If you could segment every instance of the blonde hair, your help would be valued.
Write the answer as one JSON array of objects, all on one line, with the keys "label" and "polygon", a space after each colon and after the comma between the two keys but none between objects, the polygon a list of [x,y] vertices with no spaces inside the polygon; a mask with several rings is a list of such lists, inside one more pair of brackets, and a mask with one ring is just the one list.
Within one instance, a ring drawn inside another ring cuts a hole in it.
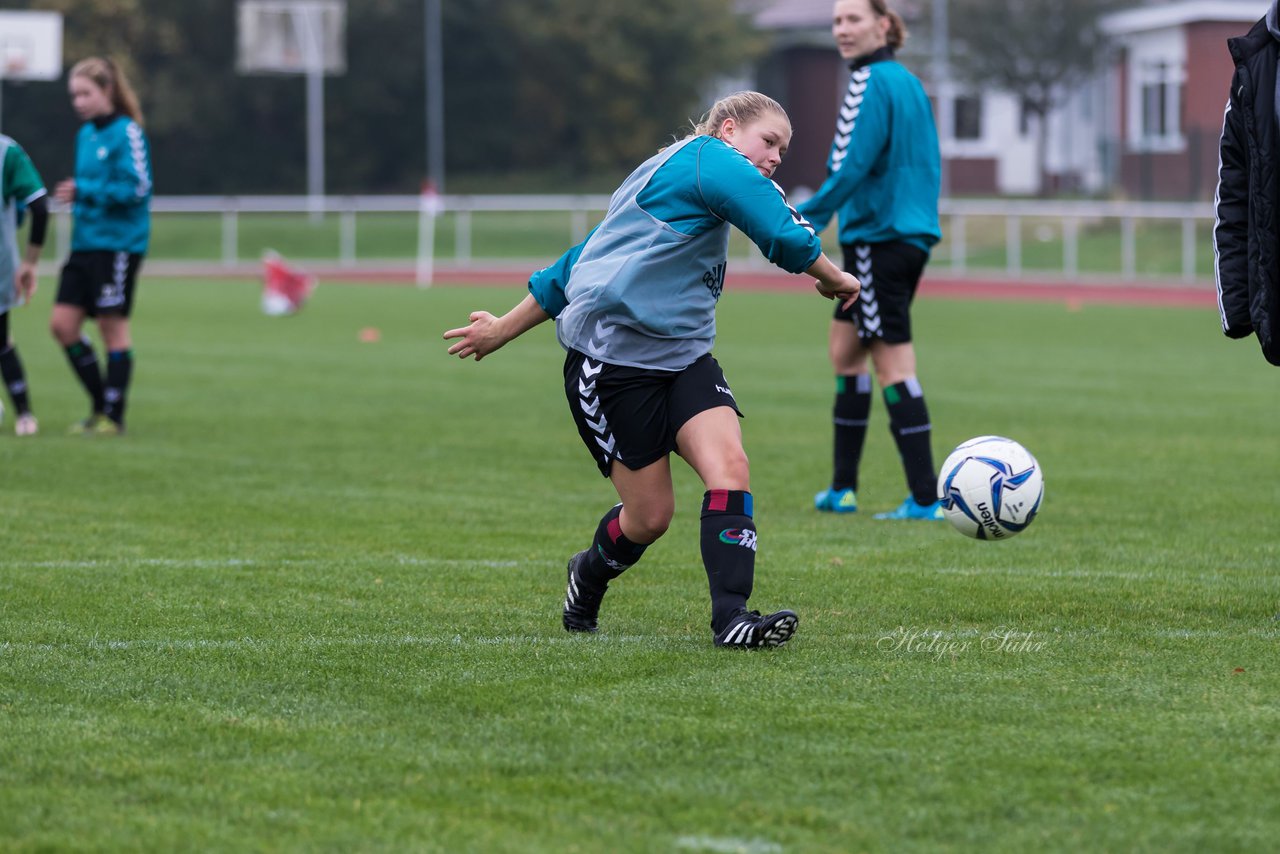
[{"label": "blonde hair", "polygon": [[872,11],[877,17],[889,19],[890,25],[886,35],[886,44],[895,50],[901,49],[908,36],[908,32],[905,23],[899,14],[888,7],[886,0],[869,0],[869,4]]},{"label": "blonde hair", "polygon": [[89,57],[78,62],[71,68],[70,77],[84,77],[109,94],[115,111],[125,114],[139,124],[143,123],[142,113],[137,96],[124,73],[111,59],[104,57]]},{"label": "blonde hair", "polygon": [[761,93],[752,91],[741,91],[722,98],[715,102],[699,122],[694,125],[692,135],[706,135],[719,138],[720,130],[725,120],[732,118],[738,125],[744,125],[768,113],[774,113],[790,121],[783,107],[775,100]]}]

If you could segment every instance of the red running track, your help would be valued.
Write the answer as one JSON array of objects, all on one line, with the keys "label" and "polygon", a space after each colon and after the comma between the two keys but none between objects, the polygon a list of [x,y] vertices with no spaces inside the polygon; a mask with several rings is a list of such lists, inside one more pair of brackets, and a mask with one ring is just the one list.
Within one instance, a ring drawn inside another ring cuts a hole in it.
[{"label": "red running track", "polygon": [[[1216,308],[1216,291],[1212,282],[1162,283],[1142,283],[1098,280],[1080,281],[1056,280],[1039,275],[1023,280],[977,276],[956,277],[927,273],[921,285],[920,294],[923,298],[960,299],[1023,300],[1065,303],[1073,311],[1088,304],[1112,304],[1146,306]],[[434,278],[440,283],[500,286],[521,286],[534,266],[500,265],[460,268],[437,265]],[[726,289],[785,292],[801,292],[811,289],[811,280],[804,276],[794,276],[768,269],[731,271],[726,274]],[[392,268],[377,270],[346,269],[327,265],[299,264],[301,268],[323,281],[342,282],[414,283],[414,271],[410,268]],[[229,275],[226,269],[211,265],[203,270],[182,269],[183,274],[241,277],[253,277],[254,273],[243,268]],[[152,264],[152,272],[161,272]]]},{"label": "red running track", "polygon": [[[1095,281],[1076,282],[1038,278],[1021,281],[995,278],[932,276],[926,274],[919,291],[922,298],[961,299],[1022,300],[1061,302],[1073,309],[1089,304],[1121,304],[1147,306],[1216,308],[1216,292],[1212,283],[1156,284]],[[726,290],[806,291],[812,287],[808,278],[766,271],[729,271],[726,275]],[[440,271],[439,278],[450,282],[482,284],[516,284],[524,281],[526,275],[505,269]]]}]

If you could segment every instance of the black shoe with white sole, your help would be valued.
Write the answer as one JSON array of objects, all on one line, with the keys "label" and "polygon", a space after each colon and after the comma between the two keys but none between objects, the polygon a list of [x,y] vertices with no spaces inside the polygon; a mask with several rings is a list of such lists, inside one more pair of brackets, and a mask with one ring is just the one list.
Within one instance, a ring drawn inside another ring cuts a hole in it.
[{"label": "black shoe with white sole", "polygon": [[795,612],[788,610],[783,610],[763,616],[757,611],[746,612],[735,619],[715,636],[715,646],[748,649],[781,646],[789,640],[797,629],[799,620]]}]

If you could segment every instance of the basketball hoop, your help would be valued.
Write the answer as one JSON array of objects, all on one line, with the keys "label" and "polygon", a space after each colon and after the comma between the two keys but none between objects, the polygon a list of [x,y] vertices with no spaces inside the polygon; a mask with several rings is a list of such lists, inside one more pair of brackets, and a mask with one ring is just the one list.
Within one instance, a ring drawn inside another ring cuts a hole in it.
[{"label": "basketball hoop", "polygon": [[63,19],[61,13],[41,11],[16,11],[0,10],[0,77],[9,80],[58,80],[62,73],[62,59]]},{"label": "basketball hoop", "polygon": [[239,0],[237,7],[237,70],[242,74],[304,74],[318,72],[331,76],[345,74],[346,0]]},{"label": "basketball hoop", "polygon": [[237,0],[237,71],[242,74],[300,74],[306,76],[307,185],[313,222],[322,219],[324,212],[324,136],[323,99],[324,77],[345,74],[346,0]]},{"label": "basketball hoop", "polygon": [[[57,80],[61,74],[62,40],[62,14],[57,12],[0,10],[0,83],[18,80]],[[0,98],[4,87],[0,85]]]}]

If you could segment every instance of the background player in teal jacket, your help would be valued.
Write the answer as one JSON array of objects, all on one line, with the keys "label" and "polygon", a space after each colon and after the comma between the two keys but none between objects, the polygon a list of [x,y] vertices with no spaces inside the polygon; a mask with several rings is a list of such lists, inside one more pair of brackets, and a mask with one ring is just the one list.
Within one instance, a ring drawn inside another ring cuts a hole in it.
[{"label": "background player in teal jacket", "polygon": [[836,0],[833,11],[833,34],[842,57],[850,62],[851,74],[828,161],[828,177],[814,196],[797,207],[820,232],[837,213],[845,269],[856,274],[864,287],[853,310],[837,309],[829,331],[829,353],[836,376],[833,477],[830,486],[814,496],[818,510],[848,513],[857,510],[858,471],[872,399],[868,356],[881,386],[910,494],[896,510],[876,515],[876,519],[941,519],[931,449],[931,423],[918,377],[909,311],[931,247],[940,239],[937,207],[940,181],[940,156],[931,105],[919,81],[892,57],[907,35],[901,19],[880,0]]},{"label": "background player in teal jacket", "polygon": [[[37,287],[36,266],[44,242],[47,225],[47,192],[42,180],[27,154],[12,138],[0,134],[0,372],[15,409],[15,434],[19,436],[35,435],[39,427],[31,408],[24,370],[16,346],[9,337],[9,309],[30,300]],[[21,212],[30,217],[31,223],[26,249],[20,253],[17,238]],[[4,410],[0,404],[0,417]]]},{"label": "background player in teal jacket", "polygon": [[582,439],[602,474],[610,478],[621,501],[600,520],[591,546],[570,559],[562,625],[569,631],[594,632],[606,585],[639,560],[645,549],[667,530],[675,510],[669,455],[676,450],[705,484],[701,521],[701,549],[712,600],[711,628],[716,646],[744,648],[781,645],[795,632],[799,617],[787,609],[763,616],[746,610],[753,583],[757,535],[737,404],[711,349],[715,335],[715,307],[722,294],[730,224],[747,234],[773,263],[791,272],[813,275],[820,294],[852,303],[859,283],[827,259],[813,230],[787,204],[780,188],[771,179],[791,139],[790,121],[778,103],[758,93],[743,92],[718,101],[693,134],[645,161],[614,194],[604,220],[585,241],[530,278],[528,297],[502,317],[474,311],[467,326],[445,332],[450,354],[480,359],[549,317],[555,317],[557,337],[568,352],[564,371],[566,396]]},{"label": "background player in teal jacket", "polygon": [[[77,135],[75,177],[58,183],[54,196],[63,203],[73,203],[72,253],[63,268],[51,322],[52,334],[65,350],[73,368],[92,401],[90,417],[72,426],[72,432],[113,435],[123,431],[126,399],[134,365],[129,321],[139,271],[149,243],[152,182],[148,140],[142,128],[142,113],[128,79],[110,59],[92,57],[74,65],[68,87],[76,114],[85,122]],[[108,355],[104,379],[90,342],[81,330],[86,317],[95,317]]]}]

